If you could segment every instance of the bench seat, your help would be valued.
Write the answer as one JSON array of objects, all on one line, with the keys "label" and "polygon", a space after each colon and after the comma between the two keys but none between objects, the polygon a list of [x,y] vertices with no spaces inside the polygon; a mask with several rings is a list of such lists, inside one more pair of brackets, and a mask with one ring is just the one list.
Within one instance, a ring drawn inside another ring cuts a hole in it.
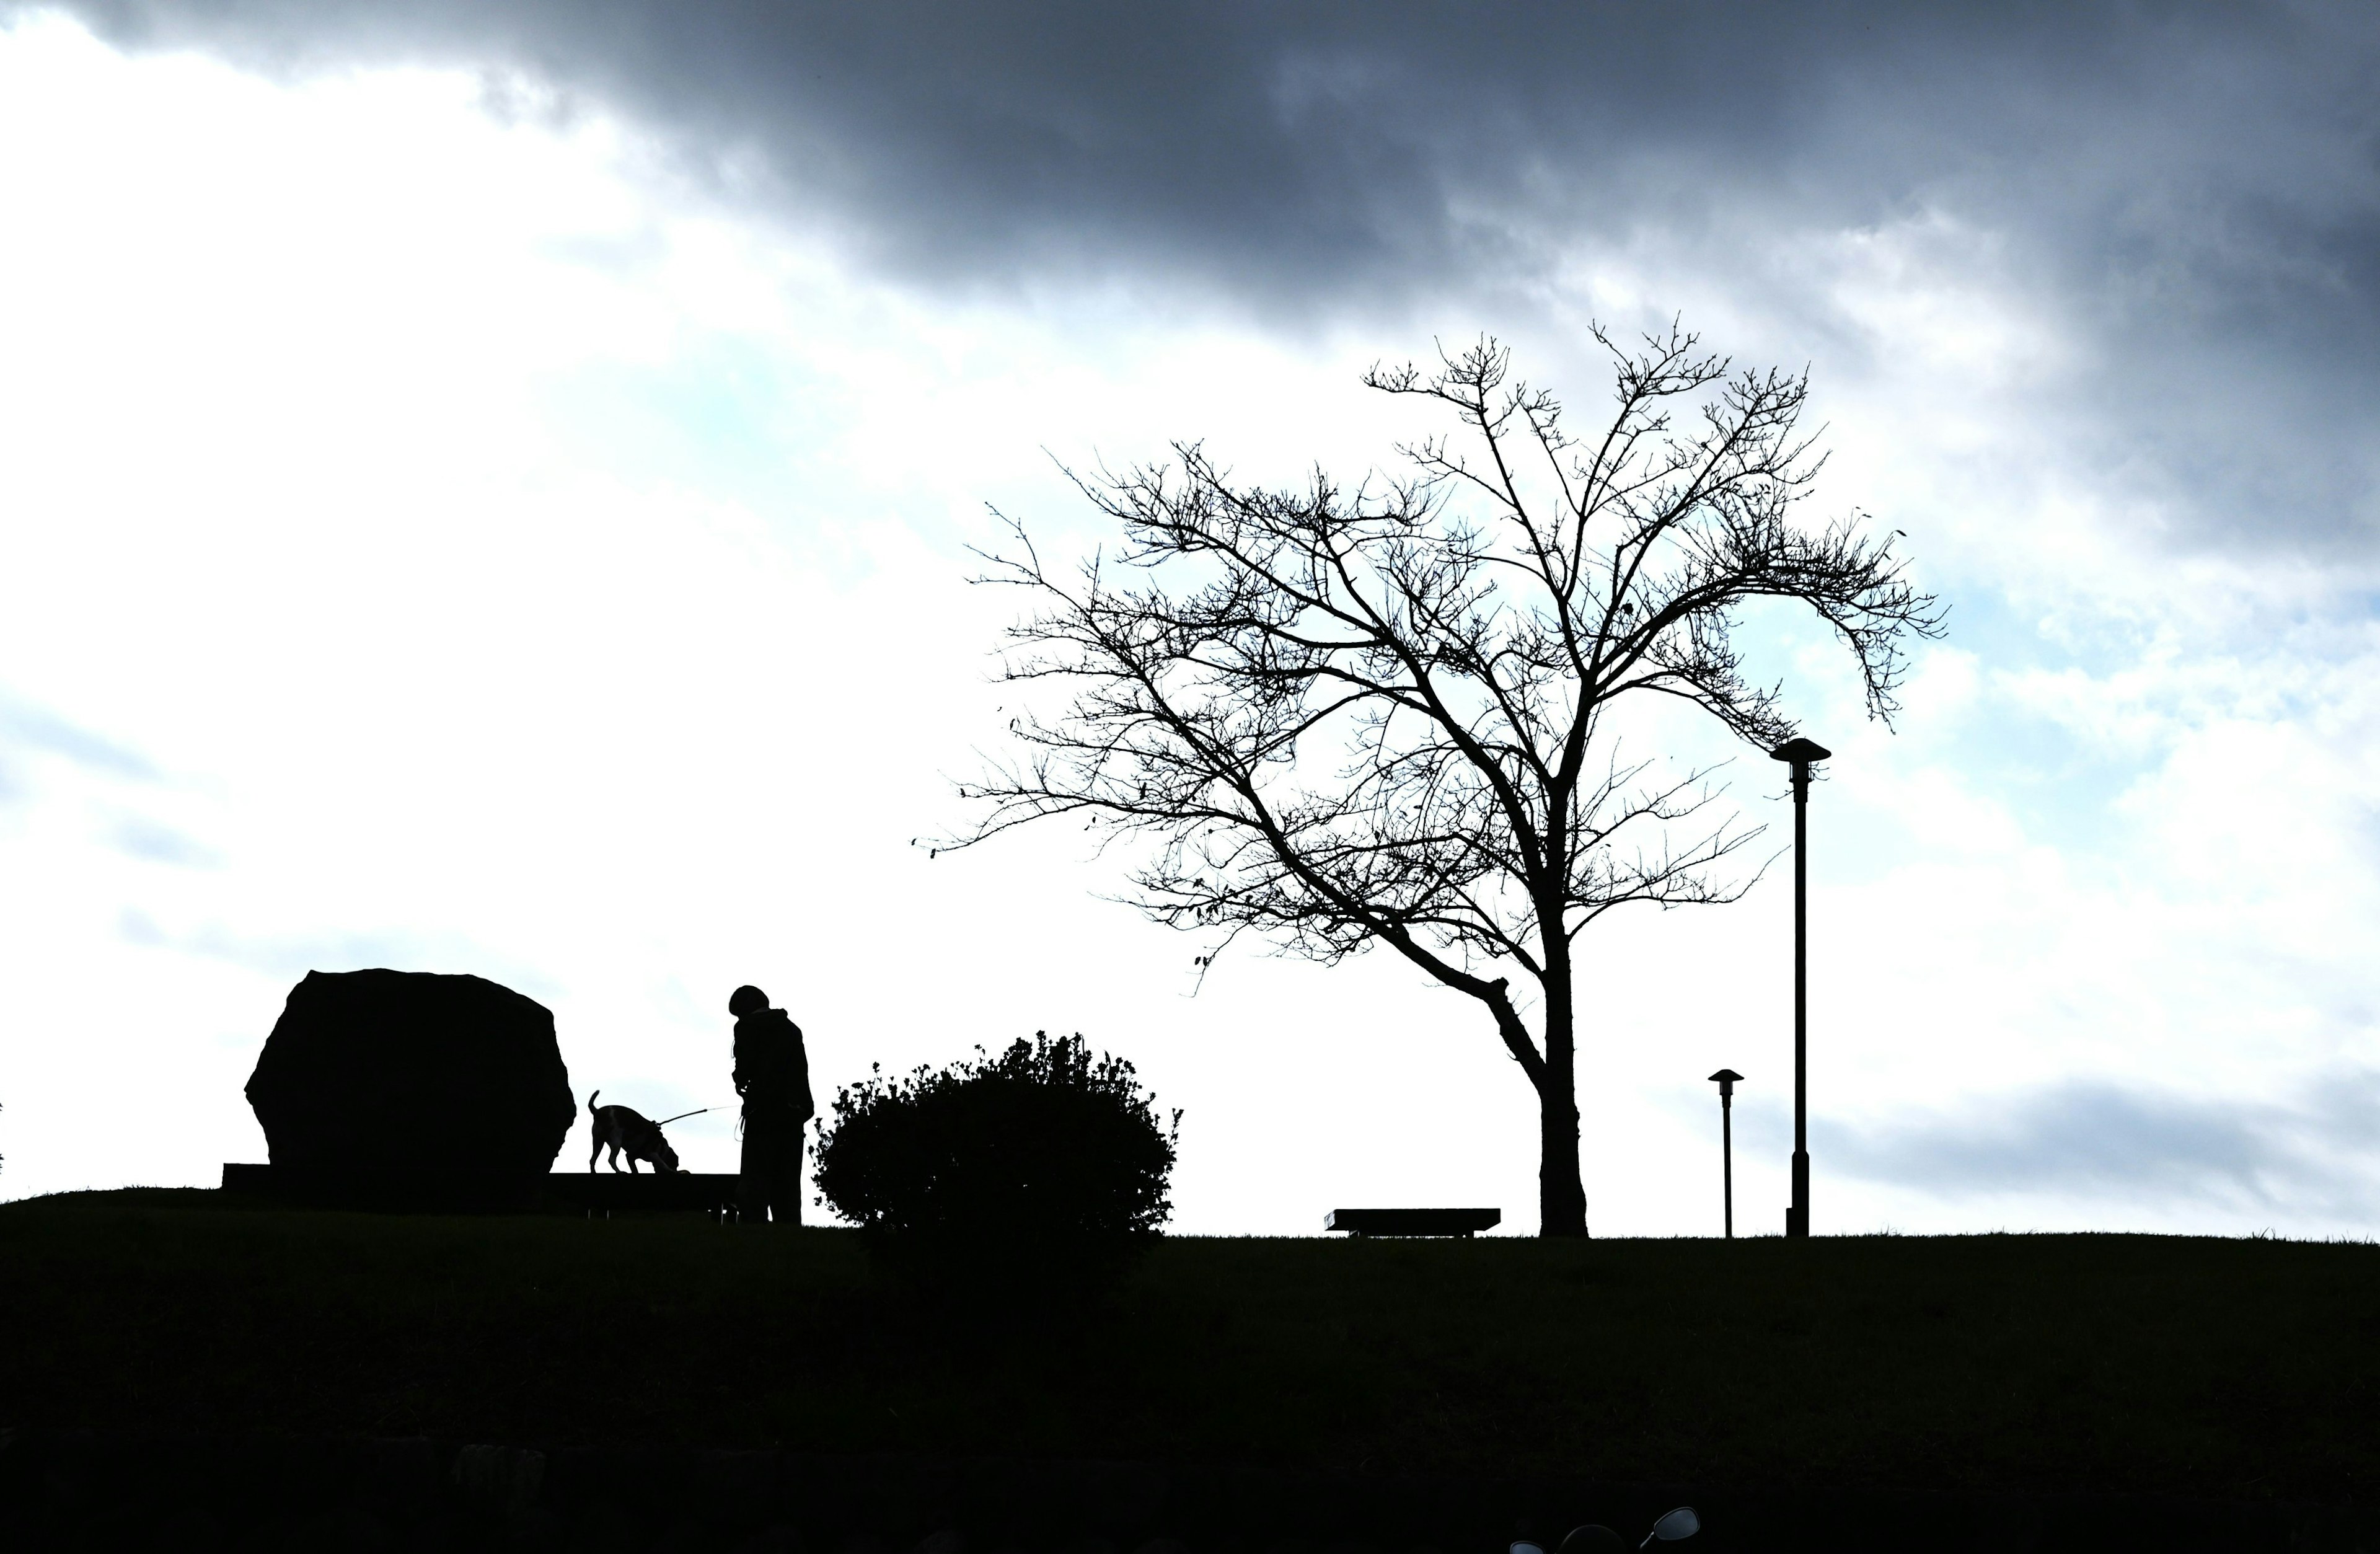
[{"label": "bench seat", "polygon": [[1325,1231],[1349,1233],[1356,1237],[1383,1236],[1409,1237],[1469,1236],[1501,1223],[1500,1208],[1341,1208],[1332,1210],[1326,1220]]}]

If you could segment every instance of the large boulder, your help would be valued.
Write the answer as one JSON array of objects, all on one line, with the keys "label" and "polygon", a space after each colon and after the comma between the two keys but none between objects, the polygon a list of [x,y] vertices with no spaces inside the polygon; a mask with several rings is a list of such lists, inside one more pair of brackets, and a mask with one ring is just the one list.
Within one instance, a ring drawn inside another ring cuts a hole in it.
[{"label": "large boulder", "polygon": [[302,1172],[375,1176],[401,1173],[544,1175],[577,1117],[577,1103],[557,1045],[552,1014],[535,1001],[480,977],[370,969],[332,974],[311,971],[294,988],[245,1090],[266,1135],[273,1167]]}]

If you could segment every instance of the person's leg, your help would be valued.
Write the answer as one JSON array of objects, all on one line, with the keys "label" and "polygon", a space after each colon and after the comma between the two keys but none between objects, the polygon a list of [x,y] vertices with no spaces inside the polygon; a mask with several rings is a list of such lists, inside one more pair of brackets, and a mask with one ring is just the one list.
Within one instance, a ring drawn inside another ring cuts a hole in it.
[{"label": "person's leg", "polygon": [[747,1224],[766,1223],[770,1185],[766,1128],[747,1115],[744,1121],[737,1196],[739,1222]]},{"label": "person's leg", "polygon": [[781,1191],[783,1195],[778,1218],[783,1222],[797,1228],[802,1224],[802,1170],[806,1143],[806,1123],[798,1123],[793,1128],[782,1162]]}]

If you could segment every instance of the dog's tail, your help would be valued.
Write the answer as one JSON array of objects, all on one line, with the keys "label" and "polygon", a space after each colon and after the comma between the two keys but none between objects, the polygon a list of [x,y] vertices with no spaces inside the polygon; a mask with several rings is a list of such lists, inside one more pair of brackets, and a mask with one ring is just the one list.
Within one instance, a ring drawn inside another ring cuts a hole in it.
[{"label": "dog's tail", "polygon": [[596,1101],[600,1095],[600,1088],[590,1094],[588,1103],[588,1109],[591,1116],[597,1111]]}]

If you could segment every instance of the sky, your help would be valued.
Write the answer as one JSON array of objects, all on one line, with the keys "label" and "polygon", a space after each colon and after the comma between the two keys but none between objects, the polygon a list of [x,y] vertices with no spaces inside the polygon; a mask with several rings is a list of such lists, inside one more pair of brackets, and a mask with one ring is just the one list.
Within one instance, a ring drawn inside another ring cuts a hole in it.
[{"label": "sky", "polygon": [[[1950,605],[1947,637],[1920,647],[1894,727],[1867,722],[1847,661],[1809,622],[1764,612],[1746,629],[1830,761],[1810,812],[1813,1227],[1819,1233],[2105,1230],[2369,1237],[2380,1224],[2380,1037],[2374,1034],[2380,846],[2380,34],[2363,6],[834,6],[131,1],[0,9],[0,1195],[213,1180],[265,1146],[239,1091],[292,984],[307,971],[377,965],[491,976],[552,1007],[575,1088],[666,1117],[689,1168],[734,1169],[726,993],[756,981],[805,1026],[819,1089],[1060,1030],[1127,1057],[1182,1126],[1173,1228],[1188,1233],[1315,1233],[1337,1206],[1491,1204],[1535,1230],[1535,1098],[1477,1008],[1381,954],[1323,969],[1241,944],[1201,977],[1202,943],[1118,905],[1125,861],[1062,830],[929,857],[1010,712],[993,656],[1017,600],[969,583],[1002,510],[1062,555],[1112,542],[1062,469],[1152,458],[1186,438],[1266,484],[1387,467],[1427,416],[1361,387],[1363,370],[1493,334],[1585,420],[1609,390],[1587,328],[1686,326],[1742,364],[1806,369],[1830,454],[1816,506],[1904,532],[1915,580]],[[1780,857],[1739,905],[1607,918],[1587,935],[1581,1091],[1590,1227],[1605,1236],[1718,1233],[1717,1067],[1735,1068],[1738,1227],[1781,1228],[1791,1131],[1791,868]],[[1791,829],[1780,767],[1681,731],[1678,759],[1734,756],[1729,795],[1772,858]]]}]

